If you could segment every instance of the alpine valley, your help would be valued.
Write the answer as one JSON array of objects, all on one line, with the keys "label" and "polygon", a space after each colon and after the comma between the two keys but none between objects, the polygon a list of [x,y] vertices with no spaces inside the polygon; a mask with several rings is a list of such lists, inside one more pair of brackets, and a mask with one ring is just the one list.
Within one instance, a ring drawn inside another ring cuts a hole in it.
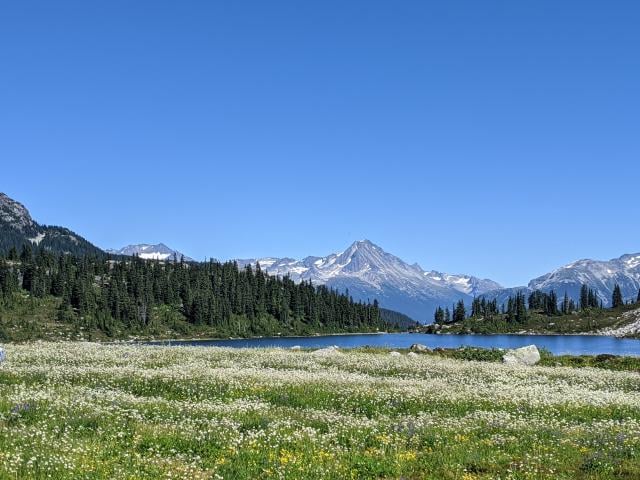
[{"label": "alpine valley", "polygon": [[[536,290],[547,292],[554,291],[560,298],[566,293],[574,302],[579,300],[581,287],[584,283],[595,291],[603,306],[610,306],[614,285],[619,285],[625,302],[635,301],[640,287],[640,253],[623,255],[612,260],[604,261],[586,259],[575,261],[530,281],[527,286],[505,288],[495,281],[466,274],[452,274],[424,269],[416,263],[410,264],[368,240],[355,241],[343,251],[323,256],[311,256],[301,259],[271,257],[235,260],[240,268],[259,265],[266,274],[282,278],[287,277],[296,283],[309,282],[317,286],[322,285],[340,292],[346,292],[357,301],[378,301],[381,307],[399,312],[423,323],[432,322],[435,308],[450,306],[461,300],[469,306],[474,297],[484,297],[489,300],[497,299],[499,306],[517,292],[528,294]],[[192,258],[164,244],[136,244],[117,249],[102,250],[67,228],[41,225],[34,221],[26,207],[0,192],[0,254],[5,254],[12,248],[19,251],[27,244],[30,248],[79,255],[93,255],[136,256],[142,259],[169,261],[174,258],[193,263]]]}]

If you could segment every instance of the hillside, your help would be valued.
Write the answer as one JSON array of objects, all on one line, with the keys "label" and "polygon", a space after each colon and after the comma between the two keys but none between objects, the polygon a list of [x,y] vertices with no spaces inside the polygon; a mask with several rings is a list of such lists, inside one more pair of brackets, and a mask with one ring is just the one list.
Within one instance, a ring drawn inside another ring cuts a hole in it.
[{"label": "hillside", "polygon": [[104,252],[79,235],[64,227],[40,225],[33,220],[28,210],[20,203],[10,198],[5,193],[0,193],[0,254],[8,254],[12,251],[19,252],[26,246],[36,249],[40,248],[57,253],[68,253],[76,255],[100,255]]},{"label": "hillside", "polygon": [[558,315],[548,316],[539,311],[532,311],[528,313],[526,320],[518,322],[509,320],[508,314],[496,314],[492,318],[480,317],[473,317],[467,318],[463,321],[453,322],[441,325],[433,324],[422,328],[427,333],[450,334],[466,334],[470,333],[483,334],[506,333],[531,334],[598,334],[634,338],[640,338],[640,304],[631,304],[613,309],[588,309],[584,311],[575,311],[567,315]]},{"label": "hillside", "polygon": [[41,249],[34,257],[25,248],[19,261],[0,259],[0,338],[18,340],[38,338],[58,338],[91,339],[140,337],[171,338],[186,336],[214,337],[270,335],[303,335],[340,332],[364,332],[405,328],[409,321],[406,316],[387,311],[381,312],[377,302],[369,303],[355,302],[347,296],[322,286],[316,287],[307,282],[295,283],[289,279],[280,279],[250,268],[238,269],[234,263],[182,263],[151,261],[137,258],[116,261],[98,257],[77,257],[63,253],[56,255]]},{"label": "hillside", "polygon": [[415,329],[421,324],[410,317],[404,314],[391,310],[380,308],[380,317],[382,321],[390,327],[388,328],[403,330]]}]

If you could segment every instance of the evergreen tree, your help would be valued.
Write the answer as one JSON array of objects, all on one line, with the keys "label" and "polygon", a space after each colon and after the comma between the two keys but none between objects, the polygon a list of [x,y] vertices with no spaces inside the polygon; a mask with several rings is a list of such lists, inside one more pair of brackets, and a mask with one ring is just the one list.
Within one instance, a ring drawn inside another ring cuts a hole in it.
[{"label": "evergreen tree", "polygon": [[597,292],[589,288],[588,291],[588,307],[591,308],[602,308],[602,304],[598,297]]},{"label": "evergreen tree", "polygon": [[456,322],[460,322],[465,320],[466,316],[466,309],[463,300],[459,300],[455,306],[453,316],[453,321]]},{"label": "evergreen tree", "polygon": [[547,296],[545,304],[544,313],[549,316],[553,316],[558,315],[558,301],[557,296],[554,290],[551,290]]},{"label": "evergreen tree", "polygon": [[[527,317],[527,299],[522,291],[518,291],[515,296],[511,296],[508,298],[505,316],[506,314],[506,320],[511,323],[522,323],[526,321]],[[529,302],[531,303],[532,299],[530,297]]]},{"label": "evergreen tree", "polygon": [[612,296],[612,308],[616,308],[621,306],[624,305],[624,301],[621,290],[620,286],[617,284],[615,284]]},{"label": "evergreen tree", "polygon": [[572,313],[575,309],[575,302],[569,297],[567,292],[566,291],[561,305],[561,310],[563,315],[568,315]]},{"label": "evergreen tree", "polygon": [[581,286],[580,297],[580,310],[584,310],[591,306],[589,302],[589,290],[588,285],[584,284]]}]

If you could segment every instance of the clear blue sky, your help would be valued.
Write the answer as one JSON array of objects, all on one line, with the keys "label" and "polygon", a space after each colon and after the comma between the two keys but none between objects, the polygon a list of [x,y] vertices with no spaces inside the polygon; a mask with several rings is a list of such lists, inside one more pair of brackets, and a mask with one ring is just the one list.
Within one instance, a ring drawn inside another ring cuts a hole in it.
[{"label": "clear blue sky", "polygon": [[566,262],[582,257],[607,258],[640,250],[640,4],[635,1],[394,1],[250,2],[76,1],[4,2],[0,9],[0,189],[26,204],[38,221],[70,227],[102,247],[161,241],[194,257],[304,256],[342,250],[355,239],[368,238],[401,257],[429,269],[471,273],[515,286]]}]

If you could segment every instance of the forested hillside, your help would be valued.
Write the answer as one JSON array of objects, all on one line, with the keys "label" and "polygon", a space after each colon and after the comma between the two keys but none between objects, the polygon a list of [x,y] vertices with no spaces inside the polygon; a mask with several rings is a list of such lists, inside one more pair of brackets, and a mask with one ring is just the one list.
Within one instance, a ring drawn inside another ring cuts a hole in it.
[{"label": "forested hillside", "polygon": [[[234,262],[185,263],[176,261],[164,262],[143,260],[136,257],[116,260],[101,256],[78,257],[66,254],[55,254],[42,248],[34,251],[26,244],[19,256],[0,257],[0,338],[31,337],[46,335],[51,328],[67,327],[70,335],[86,332],[107,337],[121,338],[130,335],[156,336],[194,333],[210,336],[231,336],[306,334],[321,332],[373,331],[388,328],[376,301],[372,304],[357,302],[342,294],[322,286],[316,287],[307,282],[295,283],[287,278],[275,278],[250,265],[240,270]],[[394,321],[403,321],[407,319],[385,312]]]},{"label": "forested hillside", "polygon": [[20,252],[22,248],[26,246],[44,249],[55,252],[63,252],[78,255],[90,254],[95,255],[104,254],[101,250],[79,235],[64,227],[41,225],[33,220],[28,210],[20,203],[0,192],[0,253],[15,252]]},{"label": "forested hillside", "polygon": [[488,300],[484,297],[474,298],[469,315],[463,302],[459,302],[450,309],[439,307],[434,314],[434,323],[425,327],[424,331],[431,333],[478,333],[482,334],[503,333],[559,333],[563,334],[604,332],[618,336],[639,336],[639,327],[632,325],[639,321],[640,309],[640,290],[635,299],[625,302],[621,287],[615,284],[610,302],[611,308],[604,307],[599,293],[584,283],[579,290],[579,301],[575,302],[566,291],[561,301],[555,291],[545,292],[537,290],[527,295],[522,290],[508,297],[507,301],[500,305],[496,298]]}]

